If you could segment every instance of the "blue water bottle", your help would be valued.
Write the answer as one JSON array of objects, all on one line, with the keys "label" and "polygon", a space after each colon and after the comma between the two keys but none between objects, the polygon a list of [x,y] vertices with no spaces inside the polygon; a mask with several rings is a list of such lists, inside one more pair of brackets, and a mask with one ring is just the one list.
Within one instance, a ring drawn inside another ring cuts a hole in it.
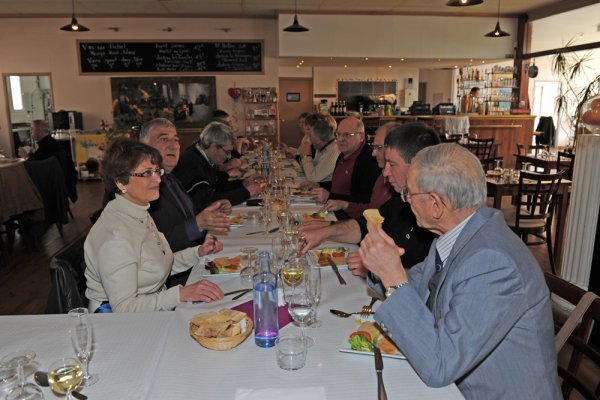
[{"label": "blue water bottle", "polygon": [[277,277],[271,273],[269,266],[269,252],[262,250],[259,254],[260,268],[259,272],[253,277],[254,325],[256,346],[267,348],[273,347],[278,336],[279,331],[277,287]]}]

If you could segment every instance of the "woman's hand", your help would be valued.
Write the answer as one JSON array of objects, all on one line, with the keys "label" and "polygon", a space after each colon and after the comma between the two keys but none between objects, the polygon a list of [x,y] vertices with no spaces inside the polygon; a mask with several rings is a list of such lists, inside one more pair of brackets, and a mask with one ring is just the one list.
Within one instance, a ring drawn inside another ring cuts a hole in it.
[{"label": "woman's hand", "polygon": [[214,254],[221,251],[223,249],[223,245],[214,235],[207,235],[203,244],[198,247],[198,256],[204,256],[210,254]]},{"label": "woman's hand", "polygon": [[184,302],[191,301],[197,301],[210,302],[223,299],[224,295],[219,286],[208,280],[204,279],[192,284],[180,287],[180,301]]}]

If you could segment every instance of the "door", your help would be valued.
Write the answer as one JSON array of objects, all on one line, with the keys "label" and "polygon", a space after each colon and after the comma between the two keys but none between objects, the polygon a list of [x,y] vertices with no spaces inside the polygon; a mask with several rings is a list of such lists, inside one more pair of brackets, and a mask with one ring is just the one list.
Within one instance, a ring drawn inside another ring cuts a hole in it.
[{"label": "door", "polygon": [[298,146],[302,138],[302,134],[297,124],[297,120],[299,115],[305,112],[313,112],[313,82],[312,78],[280,78],[279,83],[279,92],[280,141],[294,147]]}]

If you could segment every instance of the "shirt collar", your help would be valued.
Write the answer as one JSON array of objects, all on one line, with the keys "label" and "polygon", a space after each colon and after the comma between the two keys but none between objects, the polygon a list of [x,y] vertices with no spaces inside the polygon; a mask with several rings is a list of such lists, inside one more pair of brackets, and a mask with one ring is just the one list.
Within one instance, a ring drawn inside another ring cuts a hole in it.
[{"label": "shirt collar", "polygon": [[366,142],[366,140],[363,140],[363,141],[359,147],[352,153],[348,156],[344,156],[342,153],[342,160],[345,161],[350,161],[354,160],[358,157],[362,150]]},{"label": "shirt collar", "polygon": [[440,236],[436,242],[436,248],[438,252],[443,263],[445,263],[450,254],[453,247],[458,237],[464,228],[475,212],[474,212],[468,216],[456,226],[449,231],[444,234]]}]

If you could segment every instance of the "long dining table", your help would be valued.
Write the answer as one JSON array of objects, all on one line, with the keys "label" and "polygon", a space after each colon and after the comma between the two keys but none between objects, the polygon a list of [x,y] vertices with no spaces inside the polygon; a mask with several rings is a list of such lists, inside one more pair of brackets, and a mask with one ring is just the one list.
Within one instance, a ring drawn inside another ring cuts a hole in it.
[{"label": "long dining table", "polygon": [[[234,301],[229,295],[224,300],[212,303],[183,303],[172,312],[96,314],[90,315],[94,333],[94,345],[89,370],[100,378],[97,383],[81,390],[91,399],[117,398],[136,399],[188,399],[192,398],[245,400],[308,399],[314,400],[359,399],[377,398],[377,379],[372,355],[341,352],[349,349],[348,336],[359,327],[355,318],[342,318],[332,315],[328,310],[358,311],[370,301],[364,279],[352,275],[345,266],[340,265],[340,272],[348,284],[341,286],[330,267],[322,267],[322,295],[318,310],[318,318],[322,323],[319,328],[306,327],[306,334],[315,339],[315,344],[309,348],[306,364],[301,370],[285,371],[278,367],[274,348],[265,349],[256,345],[252,334],[238,346],[228,351],[215,351],[202,347],[189,335],[189,320],[198,313],[233,307],[252,300],[251,292]],[[66,315],[0,316],[0,356],[18,349],[31,349],[38,355],[28,370],[29,374],[37,369],[44,370],[56,359],[74,355],[69,335],[70,317]],[[463,399],[455,384],[440,388],[430,388],[423,383],[406,359],[384,358],[383,377],[389,398],[420,399]],[[225,250],[216,256],[239,254],[239,247],[252,245],[261,250],[271,250],[271,239],[279,233],[246,235],[259,227],[248,224],[219,237],[225,244]],[[202,262],[193,267],[188,282],[206,279],[216,282],[225,292],[242,288],[239,274],[210,275]],[[280,335],[300,335],[300,328],[291,323],[280,328]],[[292,205],[294,212],[312,212],[319,208],[313,204]],[[258,207],[236,206],[233,213],[252,214]],[[44,387],[46,399],[55,398],[50,390]],[[308,257],[312,267],[316,268],[315,259]],[[356,245],[343,244],[351,250],[357,249]],[[325,243],[326,246],[338,246],[340,243]]]}]

